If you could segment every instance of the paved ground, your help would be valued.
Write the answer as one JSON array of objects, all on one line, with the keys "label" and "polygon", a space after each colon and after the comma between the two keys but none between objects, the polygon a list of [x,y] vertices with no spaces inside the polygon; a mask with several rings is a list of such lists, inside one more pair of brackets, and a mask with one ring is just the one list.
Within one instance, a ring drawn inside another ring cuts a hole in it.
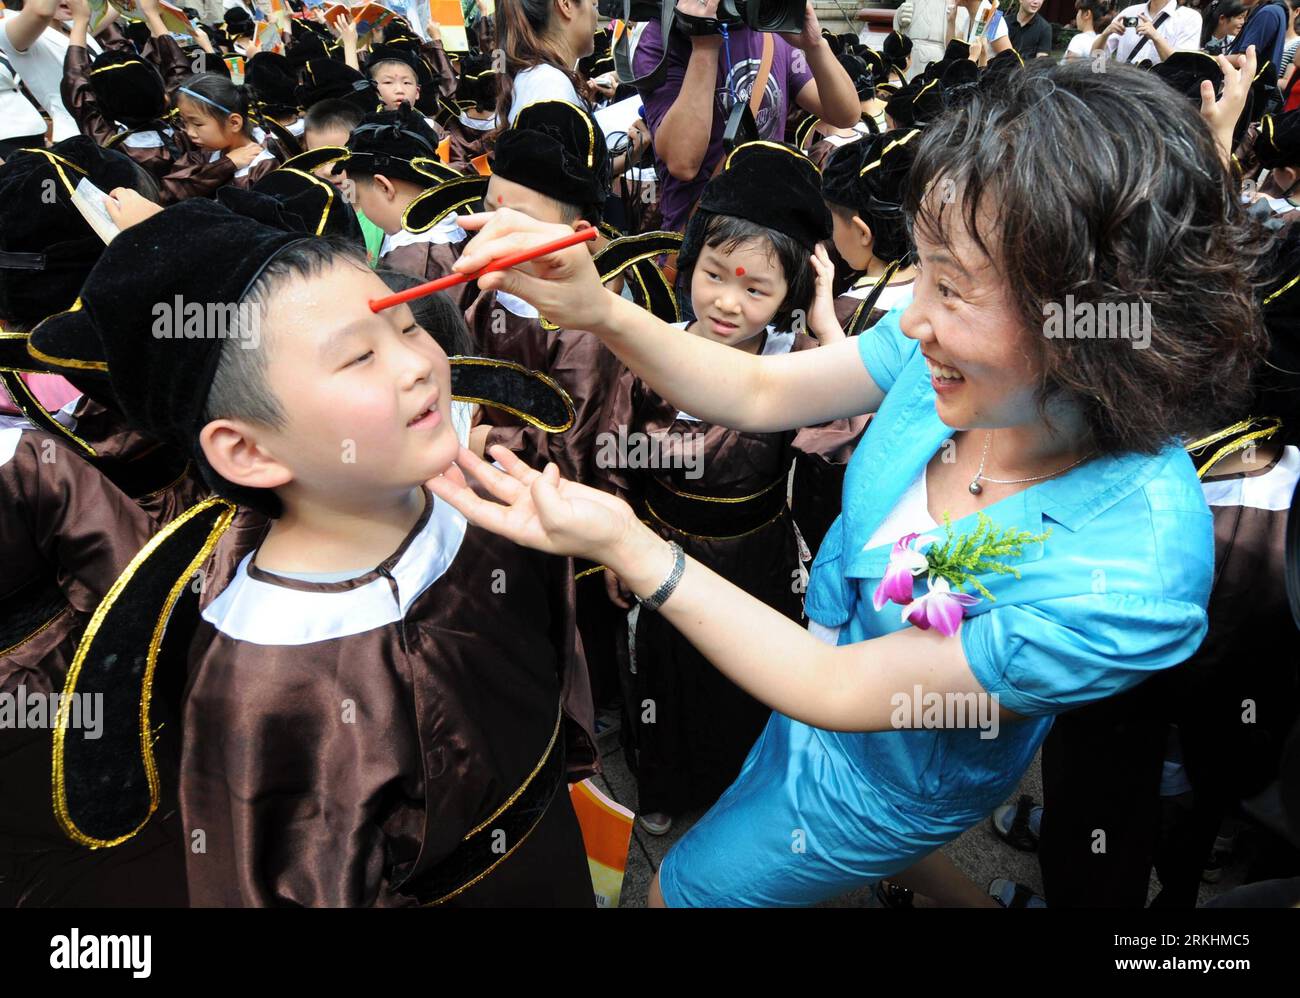
[{"label": "paved ground", "polygon": [[[962,835],[944,850],[954,863],[978,883],[984,885],[996,877],[1008,877],[1040,891],[1042,883],[1036,856],[1013,849],[1001,842],[985,822]],[[652,874],[668,850],[704,812],[698,811],[678,818],[669,833],[660,837],[650,835],[637,825],[634,830],[622,895],[622,907],[644,907]],[[624,760],[615,731],[601,737],[601,747],[604,775],[595,781],[602,791],[635,813],[637,809],[636,783]],[[823,907],[880,907],[870,887],[864,888],[827,903]],[[1202,884],[1201,903],[1240,882],[1240,869],[1231,866],[1217,885]],[[1039,766],[1037,758],[1020,784],[1019,791],[1042,801]],[[1153,874],[1151,896],[1155,894],[1159,886]]]}]

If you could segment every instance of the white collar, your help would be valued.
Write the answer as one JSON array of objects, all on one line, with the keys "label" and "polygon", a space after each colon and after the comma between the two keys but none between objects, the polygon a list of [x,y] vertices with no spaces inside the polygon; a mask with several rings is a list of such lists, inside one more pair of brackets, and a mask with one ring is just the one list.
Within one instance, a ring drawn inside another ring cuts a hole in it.
[{"label": "white collar", "polygon": [[[266,133],[258,126],[254,126],[253,133],[253,140],[263,146],[262,150],[248,165],[237,170],[234,177],[243,177],[248,175],[252,166],[264,161],[274,158],[273,154],[266,149],[264,144],[267,140]],[[218,150],[213,150],[209,158],[209,162],[215,162],[225,155],[224,151]]]},{"label": "white collar", "polygon": [[23,431],[20,427],[13,425],[5,425],[4,421],[11,417],[0,415],[0,468],[8,464],[12,459],[15,453]]},{"label": "white collar", "polygon": [[497,291],[495,301],[508,311],[517,316],[527,319],[535,319],[539,317],[539,311],[529,303],[522,299],[502,291]]},{"label": "white collar", "polygon": [[121,140],[123,145],[133,148],[159,148],[163,146],[162,136],[158,130],[149,130],[147,131],[128,134]]},{"label": "white collar", "polygon": [[363,585],[334,592],[306,591],[252,578],[247,572],[255,551],[243,558],[231,583],[203,612],[201,616],[226,637],[258,645],[299,646],[365,633],[403,619],[414,601],[447,571],[461,548],[467,528],[466,519],[452,506],[429,495],[433,507],[423,528],[414,536],[390,572],[398,590],[396,600],[388,579],[381,576]]},{"label": "white collar", "polygon": [[428,231],[421,233],[414,233],[404,229],[392,234],[386,234],[380,249],[381,258],[399,247],[423,243],[446,244],[457,244],[467,239],[467,233],[459,226],[457,214],[453,212]]},{"label": "white collar", "polygon": [[479,131],[488,131],[496,128],[498,119],[495,115],[489,119],[476,119],[469,116],[467,112],[462,112],[459,116],[459,121],[468,128]]}]

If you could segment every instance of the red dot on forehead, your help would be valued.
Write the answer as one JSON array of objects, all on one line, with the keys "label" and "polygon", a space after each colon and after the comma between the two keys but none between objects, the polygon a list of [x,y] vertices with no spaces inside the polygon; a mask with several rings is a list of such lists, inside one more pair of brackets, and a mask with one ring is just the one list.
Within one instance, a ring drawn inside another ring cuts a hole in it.
[{"label": "red dot on forehead", "polygon": [[746,272],[744,266],[739,266],[735,268],[735,272],[736,276],[744,276]]},{"label": "red dot on forehead", "polygon": [[499,205],[503,204],[504,199],[502,195],[498,195],[497,200],[497,204]]}]

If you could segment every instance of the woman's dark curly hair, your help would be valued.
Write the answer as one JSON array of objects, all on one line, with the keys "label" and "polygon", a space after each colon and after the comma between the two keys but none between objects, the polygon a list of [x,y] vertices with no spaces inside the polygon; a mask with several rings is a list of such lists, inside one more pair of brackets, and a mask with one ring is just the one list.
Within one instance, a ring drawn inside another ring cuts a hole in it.
[{"label": "woman's dark curly hair", "polygon": [[[1243,211],[1212,134],[1193,106],[1157,77],[1133,67],[1112,64],[1098,74],[1086,60],[1046,66],[1035,63],[932,123],[919,143],[904,206],[914,230],[951,251],[958,227],[944,216],[949,204],[972,239],[1004,276],[1021,325],[1035,331],[1028,346],[1041,366],[1040,408],[1046,418],[1049,402],[1071,401],[1080,407],[1098,453],[1153,452],[1171,442],[1238,418],[1251,399],[1250,378],[1266,341],[1255,295],[1257,264],[1269,241]],[[1065,308],[1068,294],[1077,303],[1128,307],[1145,302],[1150,308],[1149,344],[1143,350],[1131,339],[1048,338],[1047,305]]]}]

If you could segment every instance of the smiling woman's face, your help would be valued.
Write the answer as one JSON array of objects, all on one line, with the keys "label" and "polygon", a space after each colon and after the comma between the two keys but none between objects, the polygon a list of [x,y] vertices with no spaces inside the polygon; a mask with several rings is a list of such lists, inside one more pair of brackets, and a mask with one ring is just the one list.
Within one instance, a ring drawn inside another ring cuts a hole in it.
[{"label": "smiling woman's face", "polygon": [[946,247],[919,224],[914,233],[919,260],[915,297],[900,319],[904,334],[918,341],[929,368],[939,417],[946,425],[959,429],[1019,426],[1041,420],[1036,399],[1041,367],[1033,358],[1032,337],[1043,332],[1024,328],[1000,269],[982,252],[963,224],[960,203],[946,206],[942,222],[952,230]]}]

